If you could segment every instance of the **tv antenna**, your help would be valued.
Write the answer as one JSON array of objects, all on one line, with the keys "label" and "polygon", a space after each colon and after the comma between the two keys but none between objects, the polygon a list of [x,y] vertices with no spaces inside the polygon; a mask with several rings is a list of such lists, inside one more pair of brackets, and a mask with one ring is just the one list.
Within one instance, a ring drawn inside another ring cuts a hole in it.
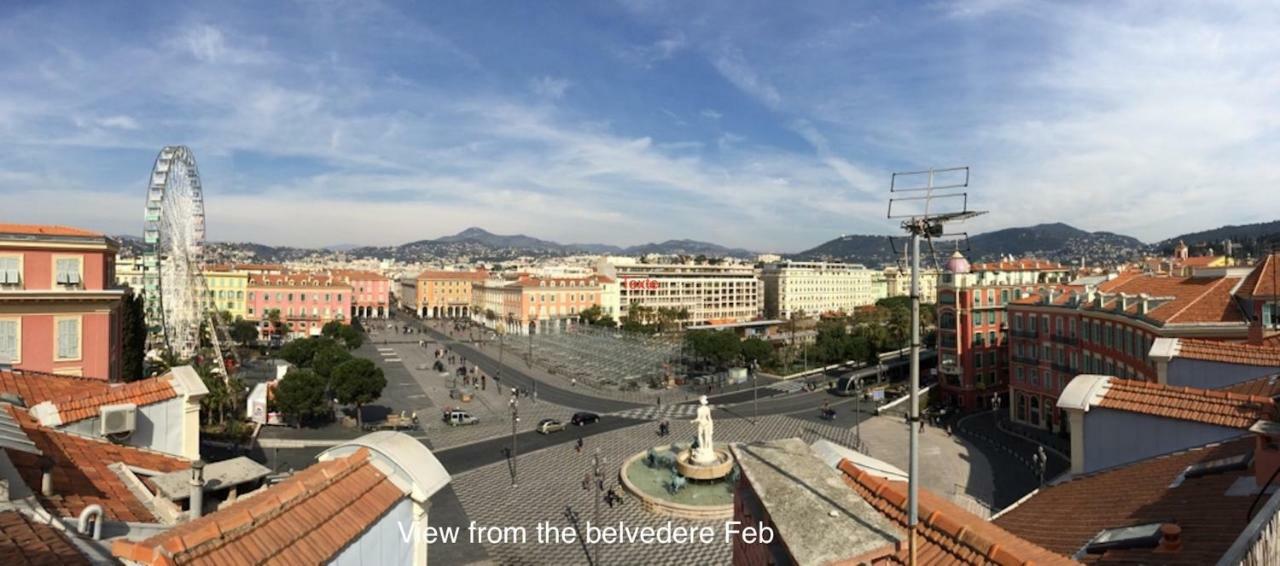
[{"label": "tv antenna", "polygon": [[909,564],[915,566],[917,553],[919,466],[919,437],[920,325],[920,241],[927,240],[932,256],[933,240],[946,238],[945,225],[951,222],[961,222],[985,213],[968,209],[968,189],[970,182],[970,167],[963,166],[892,174],[887,218],[899,220],[910,239],[910,293],[911,315],[910,348],[909,431],[908,510]]}]

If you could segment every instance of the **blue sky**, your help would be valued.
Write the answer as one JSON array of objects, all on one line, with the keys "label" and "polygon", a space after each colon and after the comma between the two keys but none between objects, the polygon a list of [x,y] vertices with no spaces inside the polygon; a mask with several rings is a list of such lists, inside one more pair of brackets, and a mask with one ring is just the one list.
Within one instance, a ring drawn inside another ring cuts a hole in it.
[{"label": "blue sky", "polygon": [[205,186],[210,238],[296,245],[391,244],[453,233],[471,225],[569,242],[633,243],[691,237],[760,250],[798,251],[844,233],[888,233],[885,202],[890,172],[960,164],[973,166],[972,204],[992,211],[967,231],[1056,221],[1154,239],[1222,224],[1273,220],[1280,215],[1280,7],[1272,3],[1154,2],[1045,3],[1025,0],[907,3],[867,2],[633,2],[586,2],[4,2],[0,14],[0,219],[77,225],[117,233],[140,233],[145,183],[157,150],[165,144],[188,144],[197,156]]}]

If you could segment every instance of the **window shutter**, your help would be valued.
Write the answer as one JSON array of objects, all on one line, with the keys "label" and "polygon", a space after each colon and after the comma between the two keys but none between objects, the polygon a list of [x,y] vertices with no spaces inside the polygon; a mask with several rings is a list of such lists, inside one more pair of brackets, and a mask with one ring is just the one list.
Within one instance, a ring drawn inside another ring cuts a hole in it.
[{"label": "window shutter", "polygon": [[11,361],[17,357],[16,346],[17,344],[16,339],[17,321],[0,321],[0,360]]}]

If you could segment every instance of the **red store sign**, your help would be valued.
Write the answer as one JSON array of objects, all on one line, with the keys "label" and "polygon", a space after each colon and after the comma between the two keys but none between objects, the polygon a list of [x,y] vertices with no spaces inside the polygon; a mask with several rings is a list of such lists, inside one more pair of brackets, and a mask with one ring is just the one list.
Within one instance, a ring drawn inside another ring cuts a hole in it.
[{"label": "red store sign", "polygon": [[624,279],[622,282],[625,288],[631,290],[657,290],[660,286],[658,280],[648,279]]}]

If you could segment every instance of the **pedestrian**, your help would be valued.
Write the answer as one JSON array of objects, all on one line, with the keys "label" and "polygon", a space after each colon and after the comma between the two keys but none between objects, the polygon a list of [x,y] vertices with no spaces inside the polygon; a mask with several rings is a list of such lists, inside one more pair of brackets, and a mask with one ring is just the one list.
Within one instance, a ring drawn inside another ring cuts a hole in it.
[{"label": "pedestrian", "polygon": [[576,377],[572,378],[571,379],[571,386],[576,387]]},{"label": "pedestrian", "polygon": [[661,399],[660,395],[655,395],[656,402],[656,406],[659,408],[661,407]]},{"label": "pedestrian", "polygon": [[482,390],[487,390],[487,376],[483,374],[481,374],[481,380]]},{"label": "pedestrian", "polygon": [[575,448],[577,452],[581,453],[582,449],[583,449],[584,441],[582,437],[581,436],[577,439]]},{"label": "pedestrian", "polygon": [[582,483],[582,488],[584,491],[589,490],[591,481],[591,475],[588,471],[584,476]]}]

